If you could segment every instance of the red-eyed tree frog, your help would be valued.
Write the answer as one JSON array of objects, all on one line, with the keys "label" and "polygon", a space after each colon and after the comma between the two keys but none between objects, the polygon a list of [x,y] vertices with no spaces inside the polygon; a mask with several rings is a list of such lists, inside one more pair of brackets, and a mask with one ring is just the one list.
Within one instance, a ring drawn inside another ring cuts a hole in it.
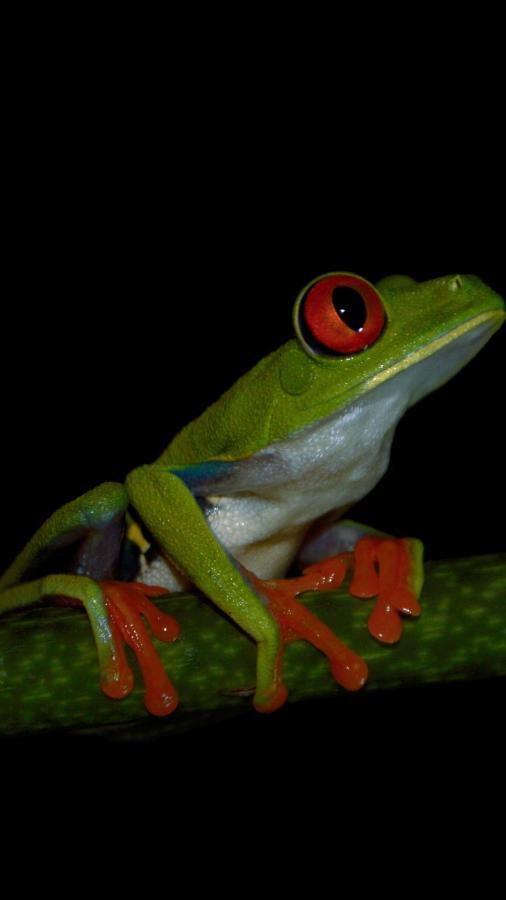
[{"label": "red-eyed tree frog", "polygon": [[[504,301],[476,277],[456,275],[419,283],[406,276],[391,276],[374,285],[357,275],[335,271],[314,279],[302,290],[294,305],[294,337],[262,360],[198,418],[180,432],[156,461],[131,471],[124,484],[107,482],[60,508],[40,528],[0,579],[0,613],[53,597],[86,608],[97,646],[102,689],[109,698],[120,698],[132,691],[133,675],[126,658],[124,641],[135,651],[146,687],[145,702],[152,715],[167,715],[177,707],[177,692],[160,662],[146,624],[162,640],[177,640],[179,624],[154,606],[155,597],[193,584],[257,643],[257,676],[253,702],[257,710],[269,713],[282,705],[287,695],[282,672],[283,645],[294,639],[307,639],[327,655],[336,682],[351,690],[359,689],[367,677],[366,664],[297,599],[304,591],[335,588],[351,572],[350,593],[356,597],[376,597],[368,628],[375,638],[393,644],[401,635],[401,615],[418,615],[423,576],[422,545],[416,538],[393,539],[342,517],[345,512],[376,485],[388,466],[391,443],[397,423],[408,408],[452,377],[479,351],[505,319]],[[303,570],[299,577],[284,577],[297,561]]]}]

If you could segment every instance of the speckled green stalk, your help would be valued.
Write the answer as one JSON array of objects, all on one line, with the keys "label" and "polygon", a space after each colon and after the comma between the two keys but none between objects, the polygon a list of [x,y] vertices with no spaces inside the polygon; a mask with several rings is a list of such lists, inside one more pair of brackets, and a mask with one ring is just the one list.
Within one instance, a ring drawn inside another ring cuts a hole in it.
[{"label": "speckled green stalk", "polygon": [[[0,734],[13,734],[62,729],[105,729],[111,726],[128,726],[147,734],[155,727],[168,731],[181,729],[206,716],[248,709],[252,698],[230,693],[236,689],[253,687],[255,671],[255,647],[247,637],[206,602],[187,594],[164,598],[159,605],[177,618],[181,625],[181,639],[170,645],[156,641],[157,649],[180,694],[180,708],[165,720],[154,720],[144,709],[142,681],[133,661],[137,684],[132,695],[121,701],[108,700],[100,691],[95,645],[86,615],[77,610],[46,608],[8,614],[0,620]],[[344,588],[335,593],[305,595],[304,601],[351,647],[368,661],[370,679],[363,691],[432,682],[479,678],[506,674],[506,554],[427,564],[420,620],[406,621],[403,637],[396,646],[382,646],[369,636],[366,625],[373,601],[353,600]],[[300,641],[287,647],[284,670],[290,701],[339,692],[324,657],[315,649]]]}]

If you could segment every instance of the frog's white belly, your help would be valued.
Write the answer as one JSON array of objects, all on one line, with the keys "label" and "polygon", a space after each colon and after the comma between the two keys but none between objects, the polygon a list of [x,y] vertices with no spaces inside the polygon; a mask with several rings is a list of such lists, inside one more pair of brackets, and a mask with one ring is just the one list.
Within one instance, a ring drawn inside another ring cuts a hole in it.
[{"label": "frog's white belly", "polygon": [[380,479],[388,467],[391,444],[396,425],[408,405],[396,390],[384,391],[384,397],[379,401],[380,388],[347,410],[306,429],[288,440],[276,444],[240,464],[237,485],[244,477],[249,489],[209,497],[208,521],[216,536],[238,560],[260,577],[269,578],[283,576],[292,561],[308,528],[313,522],[329,512],[350,506],[368,493]]},{"label": "frog's white belly", "polygon": [[[303,430],[289,439],[274,444],[249,458],[235,463],[229,473],[205,495],[207,520],[215,535],[231,554],[260,578],[282,577],[291,563],[309,526],[327,512],[352,505],[369,492],[381,478],[387,467],[395,427],[409,404],[401,383],[388,382],[356,402],[349,408]],[[180,589],[189,584],[160,557],[141,570],[140,580]]]}]

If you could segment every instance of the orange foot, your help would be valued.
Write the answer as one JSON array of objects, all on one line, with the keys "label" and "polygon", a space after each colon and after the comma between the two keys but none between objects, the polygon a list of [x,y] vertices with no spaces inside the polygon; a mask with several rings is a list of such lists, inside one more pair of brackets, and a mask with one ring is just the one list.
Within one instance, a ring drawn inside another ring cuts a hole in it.
[{"label": "orange foot", "polygon": [[[303,575],[297,578],[263,581],[249,573],[248,577],[252,580],[258,592],[267,599],[269,610],[280,626],[280,631],[282,647],[276,663],[276,683],[282,684],[282,665],[284,648],[287,644],[302,638],[312,644],[327,656],[333,676],[338,684],[349,690],[358,690],[366,681],[368,672],[365,661],[344,644],[324,623],[295,598],[300,594],[309,591],[336,589],[344,579],[346,572],[345,563],[338,556],[305,569]],[[273,691],[274,700],[265,705],[255,707],[261,712],[271,712],[278,708],[286,698],[286,689],[283,694]]]},{"label": "orange foot", "polygon": [[419,540],[410,538],[400,539],[392,539],[365,537],[357,542],[353,552],[354,573],[349,589],[353,596],[366,599],[377,596],[377,601],[368,621],[368,627],[371,634],[380,641],[386,643],[395,643],[401,638],[403,626],[401,613],[407,616],[420,616],[421,609],[418,599],[423,583],[423,546]]},{"label": "orange foot", "polygon": [[[307,592],[336,590],[343,582],[349,569],[354,573],[349,587],[350,595],[360,598],[378,597],[368,621],[369,632],[383,643],[394,643],[400,639],[402,632],[401,614],[417,617],[421,611],[418,599],[423,580],[422,545],[415,539],[386,539],[366,536],[358,541],[353,551],[323,560],[304,569],[302,576],[295,578],[263,581],[248,573],[258,592],[267,598],[269,610],[280,626],[282,647],[277,664],[276,679],[282,684],[281,670],[284,645],[298,639],[305,639],[324,653],[329,660],[332,673],[337,683],[349,690],[358,690],[365,683],[368,673],[365,661],[339,640],[329,628],[296,599],[298,595]],[[281,703],[275,702],[258,708],[264,712],[274,711]]]},{"label": "orange foot", "polygon": [[108,609],[115,648],[112,670],[102,681],[102,690],[111,698],[118,699],[127,695],[133,690],[134,677],[126,658],[123,643],[128,644],[136,655],[142,674],[145,686],[145,704],[149,712],[157,716],[165,716],[174,711],[178,703],[177,691],[167,676],[150,638],[142,617],[148,622],[155,637],[165,642],[174,641],[179,635],[179,626],[175,619],[159,610],[148,598],[167,594],[167,589],[135,582],[109,581],[100,581]]}]

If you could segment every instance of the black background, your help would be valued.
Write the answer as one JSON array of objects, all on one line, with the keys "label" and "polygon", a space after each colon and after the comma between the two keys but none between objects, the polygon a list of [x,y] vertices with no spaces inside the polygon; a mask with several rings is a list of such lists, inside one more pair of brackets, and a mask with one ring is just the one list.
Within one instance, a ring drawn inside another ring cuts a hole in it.
[{"label": "black background", "polygon": [[[172,435],[262,355],[289,335],[292,300],[307,280],[328,269],[351,269],[372,279],[400,270],[423,279],[450,272],[475,272],[506,297],[504,249],[503,29],[490,10],[471,8],[448,18],[426,11],[393,12],[340,5],[338,10],[258,8],[174,7],[168,10],[82,10],[17,9],[6,12],[2,106],[2,268],[0,394],[2,405],[0,570],[56,506],[105,479],[122,479],[129,468],[156,457]],[[268,718],[253,714],[178,738],[128,746],[62,735],[0,741],[6,872],[67,883],[119,879],[161,875],[167,891],[176,878],[218,877],[221,890],[238,871],[242,883],[272,870],[283,879],[339,879],[353,847],[361,854],[352,882],[363,884],[370,871],[390,888],[404,860],[419,883],[434,861],[455,876],[491,878],[504,783],[504,681],[295,704]],[[406,416],[397,432],[389,473],[355,514],[383,528],[421,535],[432,557],[504,550],[504,368],[505,328],[462,373]],[[24,856],[20,867],[8,841]]]},{"label": "black background", "polygon": [[[180,427],[195,416],[259,358],[291,335],[291,306],[302,285],[322,271],[353,270],[373,281],[397,271],[422,279],[460,272],[476,274],[506,296],[506,275],[501,224],[503,190],[493,174],[465,168],[456,175],[449,157],[435,180],[421,163],[405,158],[406,169],[372,167],[333,150],[322,172],[314,159],[295,164],[278,149],[271,160],[264,146],[261,169],[253,146],[248,156],[195,153],[182,169],[183,151],[159,140],[129,143],[88,138],[82,130],[79,139],[20,155],[12,170],[13,206],[9,213],[2,365],[4,437],[2,443],[2,568],[54,508],[103,480],[122,480],[130,468],[154,459]],[[505,550],[504,381],[505,329],[449,384],[408,413],[398,429],[388,475],[354,511],[356,517],[393,533],[419,535],[432,559]],[[409,758],[479,741],[498,752],[498,710],[504,703],[504,684],[499,681],[299,705],[267,718],[252,714],[205,730],[144,745],[126,746],[58,735],[7,742],[7,752],[48,757],[57,752],[73,759],[172,760],[172,766],[194,758],[240,760],[252,752],[266,757],[332,749],[350,762],[357,754],[363,762],[378,744],[394,753],[401,742],[401,768],[410,771]]]}]

